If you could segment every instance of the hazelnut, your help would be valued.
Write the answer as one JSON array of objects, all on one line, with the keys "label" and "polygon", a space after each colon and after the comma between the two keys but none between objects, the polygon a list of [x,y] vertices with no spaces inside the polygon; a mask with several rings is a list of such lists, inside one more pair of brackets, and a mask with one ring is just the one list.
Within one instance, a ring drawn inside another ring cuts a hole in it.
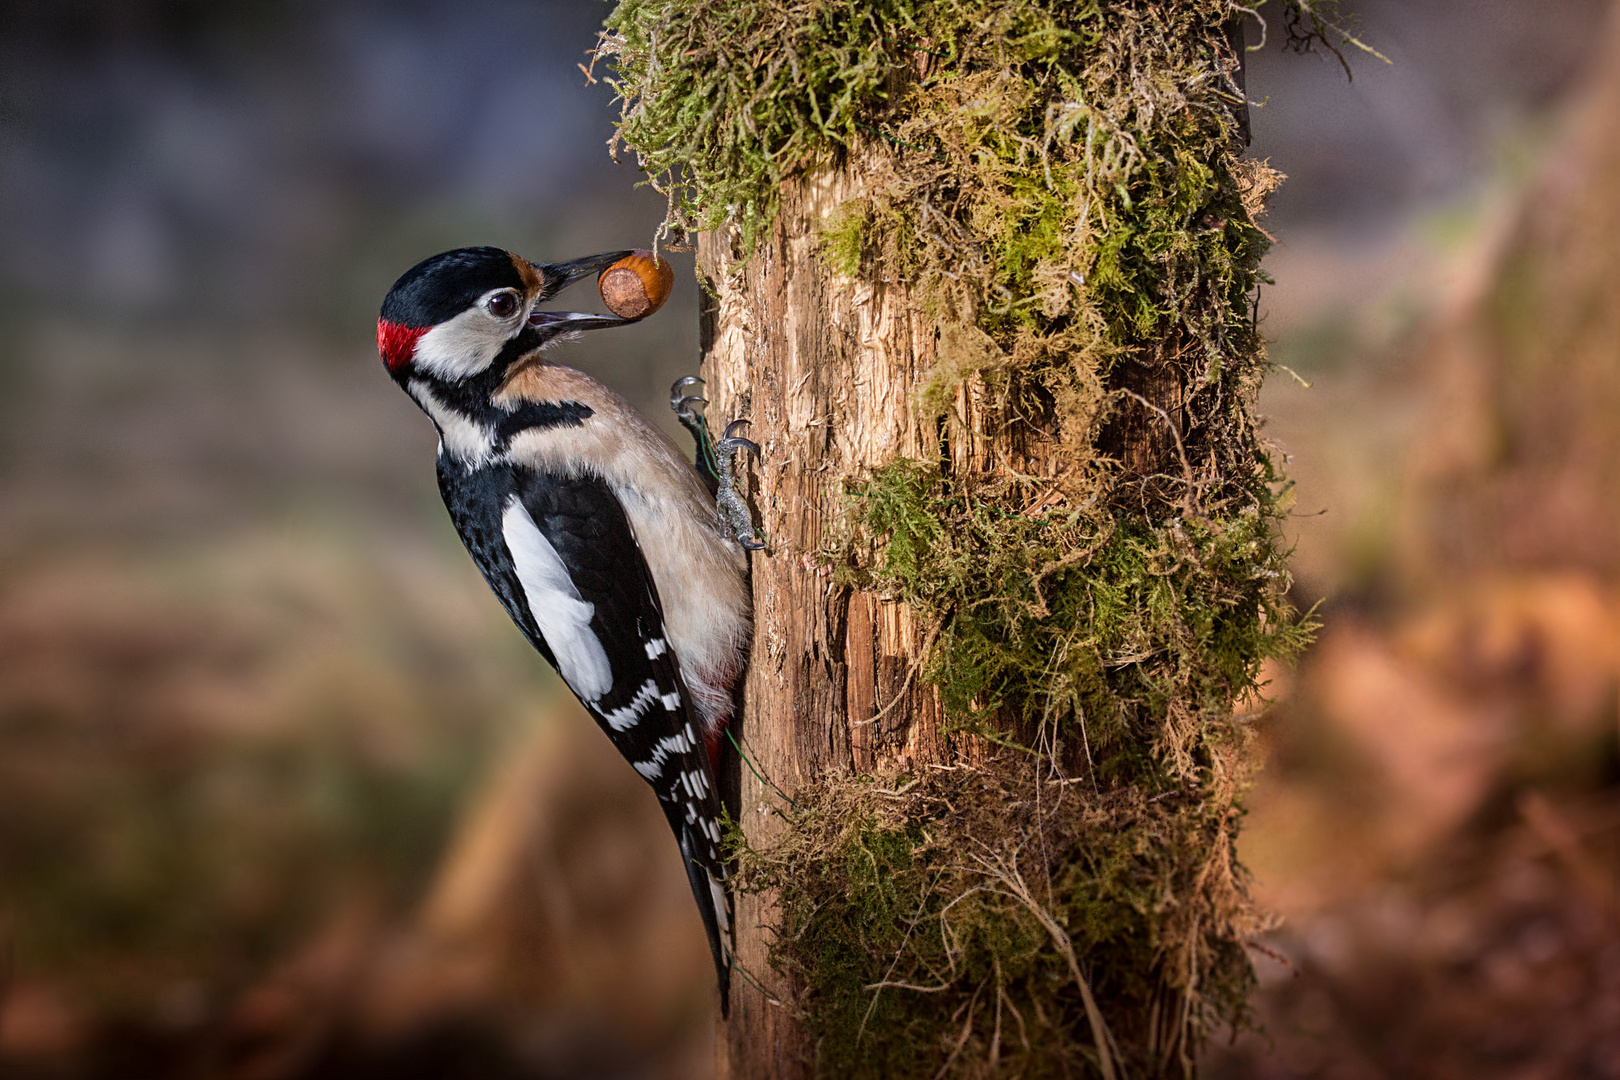
[{"label": "hazelnut", "polygon": [[617,317],[632,320],[642,319],[658,310],[669,296],[673,285],[674,275],[671,265],[648,250],[637,250],[607,268],[599,277],[599,290],[605,305]]}]

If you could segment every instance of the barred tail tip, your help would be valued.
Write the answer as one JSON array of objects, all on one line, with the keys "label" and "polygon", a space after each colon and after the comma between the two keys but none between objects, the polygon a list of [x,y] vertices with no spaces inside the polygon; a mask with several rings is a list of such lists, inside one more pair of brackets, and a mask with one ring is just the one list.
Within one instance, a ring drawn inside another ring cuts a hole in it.
[{"label": "barred tail tip", "polygon": [[712,851],[708,844],[698,847],[699,835],[692,824],[679,829],[679,839],[690,885],[699,908],[715,965],[723,1017],[729,1013],[730,967],[732,962],[730,910],[723,880],[715,875],[702,860],[695,857],[698,850]]}]

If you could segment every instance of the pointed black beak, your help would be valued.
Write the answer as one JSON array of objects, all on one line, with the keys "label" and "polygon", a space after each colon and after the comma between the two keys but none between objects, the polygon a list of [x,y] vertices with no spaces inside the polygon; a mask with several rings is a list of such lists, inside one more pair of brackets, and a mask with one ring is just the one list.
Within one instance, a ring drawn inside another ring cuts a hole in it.
[{"label": "pointed black beak", "polygon": [[[551,299],[566,287],[588,277],[596,277],[615,263],[632,254],[631,250],[620,250],[553,264],[530,263],[542,277],[544,283],[540,297],[541,302]],[[547,335],[622,326],[634,321],[613,316],[582,312],[536,310],[529,315],[528,326],[547,331]]]},{"label": "pointed black beak", "polygon": [[586,257],[556,264],[531,264],[542,276],[544,283],[542,299],[550,299],[564,288],[584,278],[599,275],[613,264],[632,254],[631,250],[621,250]]}]

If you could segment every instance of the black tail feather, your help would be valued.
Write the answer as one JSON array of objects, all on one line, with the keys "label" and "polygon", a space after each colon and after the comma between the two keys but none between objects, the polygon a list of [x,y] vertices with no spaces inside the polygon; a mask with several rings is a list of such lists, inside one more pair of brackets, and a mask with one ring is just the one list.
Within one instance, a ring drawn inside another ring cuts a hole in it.
[{"label": "black tail feather", "polygon": [[[703,853],[713,850],[706,838],[698,835],[694,826],[685,822],[683,808],[665,802],[665,811],[679,842],[690,886],[698,906],[715,965],[722,1015],[729,1015],[729,990],[731,970],[730,946],[727,940],[730,923],[729,910],[722,911],[716,905],[729,905],[729,896],[725,891],[720,867],[709,868]],[[718,898],[711,881],[719,881]]]}]

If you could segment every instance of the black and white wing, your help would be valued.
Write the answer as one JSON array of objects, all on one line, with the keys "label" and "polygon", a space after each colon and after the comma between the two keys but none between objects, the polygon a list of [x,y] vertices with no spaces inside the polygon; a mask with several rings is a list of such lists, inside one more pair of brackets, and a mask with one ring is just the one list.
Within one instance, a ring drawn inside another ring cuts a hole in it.
[{"label": "black and white wing", "polygon": [[510,573],[508,610],[536,648],[545,654],[622,754],[653,787],[679,843],[719,973],[723,1002],[727,997],[729,920],[720,847],[720,805],[701,724],[668,641],[657,590],[621,504],[607,483],[595,477],[566,477],[519,467],[500,511],[500,534],[509,559]]}]

